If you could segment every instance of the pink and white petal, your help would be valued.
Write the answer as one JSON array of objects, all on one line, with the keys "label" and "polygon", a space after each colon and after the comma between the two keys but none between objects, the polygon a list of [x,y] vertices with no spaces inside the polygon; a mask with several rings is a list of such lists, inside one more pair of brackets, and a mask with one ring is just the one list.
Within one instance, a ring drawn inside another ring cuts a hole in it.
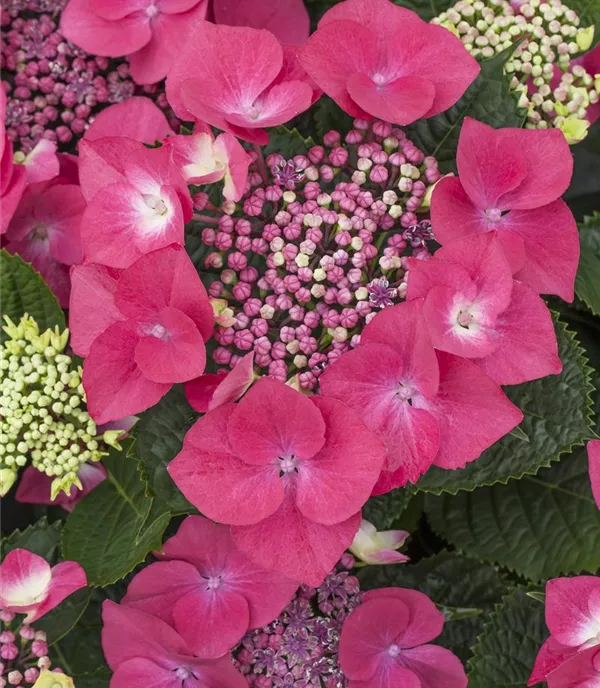
[{"label": "pink and white petal", "polygon": [[253,0],[213,0],[212,6],[216,24],[225,24],[233,26],[247,26],[259,29],[267,29],[272,33],[284,44],[303,44],[308,38],[310,30],[308,13],[304,4],[303,0],[267,0],[257,3]]},{"label": "pink and white petal", "polygon": [[27,616],[28,623],[32,623],[43,616],[61,603],[66,598],[78,590],[87,586],[87,578],[84,569],[77,563],[73,561],[64,561],[51,568],[51,572],[52,576],[50,584],[47,590],[47,595],[38,607]]},{"label": "pink and white petal", "polygon": [[91,141],[111,136],[115,131],[119,131],[120,135],[142,143],[153,144],[174,133],[163,112],[150,98],[141,96],[133,96],[121,102],[111,105],[95,115],[94,120],[85,133],[83,139]]},{"label": "pink and white petal", "polygon": [[144,376],[155,382],[171,383],[183,382],[193,379],[203,372],[206,364],[206,353],[203,339],[194,322],[182,312],[170,307],[165,307],[158,313],[156,321],[142,326],[146,331],[146,336],[141,336],[135,351],[135,361]]},{"label": "pink and white petal", "polygon": [[[557,578],[549,580],[546,586],[546,623],[552,635],[559,643],[572,647],[578,646],[591,641],[595,644],[599,644],[598,637],[600,630],[600,578],[593,576],[579,576],[572,578]],[[596,604],[590,604],[595,597]]]},{"label": "pink and white petal", "polygon": [[226,404],[200,418],[187,433],[182,450],[168,466],[168,472],[188,500],[204,514],[217,522],[244,525],[256,523],[274,513],[279,507],[283,499],[284,489],[279,477],[277,467],[252,465],[241,460],[230,447],[226,429],[237,405]]},{"label": "pink and white petal", "polygon": [[77,46],[89,53],[109,57],[118,57],[130,54],[140,49],[151,39],[152,33],[149,22],[142,13],[134,13],[129,16],[124,16],[117,21],[109,21],[98,15],[93,9],[98,0],[70,0],[61,15],[60,27],[64,36]]},{"label": "pink and white petal", "polygon": [[0,603],[3,608],[9,610],[35,610],[46,599],[52,578],[52,571],[50,565],[41,557],[27,550],[18,548],[11,551],[5,556],[0,568]]},{"label": "pink and white petal", "polygon": [[305,517],[317,523],[331,525],[347,519],[361,509],[368,499],[382,469],[386,455],[386,447],[363,422],[355,411],[336,399],[312,397],[312,401],[320,412],[326,426],[324,446],[310,459],[299,463],[296,481],[296,506]]},{"label": "pink and white petal", "polygon": [[51,256],[58,262],[68,265],[72,265],[82,263],[83,255],[80,236],[81,232],[81,220],[86,207],[86,203],[78,185],[61,184],[47,189],[37,198],[35,212],[36,218],[46,226],[49,236]]},{"label": "pink and white petal", "polygon": [[497,319],[491,337],[496,346],[496,350],[486,357],[475,361],[493,380],[502,385],[513,385],[560,373],[562,369],[562,363],[558,355],[558,345],[551,315],[544,301],[529,287],[515,280],[511,304]]},{"label": "pink and white petal", "polygon": [[404,563],[410,561],[410,557],[394,550],[387,549],[384,549],[374,552],[362,557],[363,561],[368,564],[376,564],[380,565]]},{"label": "pink and white petal", "polygon": [[84,365],[83,382],[87,397],[88,411],[98,424],[118,419],[141,412],[157,403],[171,388],[171,384],[157,383],[145,378],[135,361],[135,350],[139,340],[136,323],[132,321],[115,322],[107,328],[93,341]]},{"label": "pink and white petal", "polygon": [[[349,546],[359,528],[361,517],[359,512],[344,522],[329,526],[315,523],[305,518],[295,506],[295,498],[290,488],[279,509],[270,516],[253,525],[232,527],[232,532],[236,544],[252,560],[265,568],[279,572],[288,577],[315,587],[321,584],[326,576]],[[287,545],[282,548],[282,542]]]},{"label": "pink and white petal", "polygon": [[91,345],[96,338],[110,325],[126,318],[115,305],[114,296],[119,275],[118,271],[104,266],[91,264],[72,266],[70,273],[72,290],[69,305],[69,328],[71,333],[70,344],[74,351],[81,356],[87,356]]},{"label": "pink and white petal", "polygon": [[[309,398],[285,384],[268,377],[263,377],[257,382],[237,405],[228,425],[228,435],[232,448],[244,462],[258,466],[271,464],[279,458],[295,456],[299,460],[309,459],[324,447],[326,427],[322,414]],[[274,470],[280,470],[277,465]]]},{"label": "pink and white petal", "polygon": [[[190,406],[199,413],[205,413],[209,411],[209,406],[215,392],[219,385],[229,374],[226,370],[222,369],[215,374],[207,373],[185,383],[184,389],[186,398]],[[235,399],[227,399],[226,403],[235,401]]]},{"label": "pink and white petal", "polygon": [[440,448],[433,463],[441,468],[452,469],[463,467],[480,456],[482,452],[518,425],[523,419],[523,413],[511,403],[499,386],[474,363],[442,352],[438,352],[438,359],[440,367],[440,386],[438,394],[434,399],[429,400],[419,397],[413,401],[413,405],[425,409],[431,413],[437,421],[440,433]]},{"label": "pink and white petal", "polygon": [[401,659],[405,667],[417,676],[422,688],[437,688],[443,686],[443,688],[467,688],[468,682],[464,667],[460,659],[448,649],[435,645],[422,645],[402,652]]},{"label": "pink and white petal", "polygon": [[173,669],[157,664],[149,658],[132,658],[120,664],[115,670],[111,678],[111,688],[181,688],[182,682]]},{"label": "pink and white petal", "polygon": [[176,602],[173,612],[174,625],[194,655],[203,659],[211,659],[223,656],[241,640],[249,626],[249,606],[243,595],[219,588],[213,590],[208,587],[208,581],[204,581],[204,587],[188,593]]},{"label": "pink and white petal", "polygon": [[224,179],[224,183],[223,194],[226,200],[233,201],[239,201],[244,192],[248,176],[248,169],[250,162],[250,158],[244,149],[236,138],[230,134],[225,133],[218,136],[214,144],[215,153],[227,163]]},{"label": "pink and white petal", "polygon": [[362,604],[355,608],[345,620],[340,634],[339,655],[340,666],[347,678],[367,681],[375,677],[388,661],[395,663],[387,651],[404,633],[409,623],[410,611],[401,599],[385,598],[366,599]]},{"label": "pink and white petal", "polygon": [[135,153],[144,149],[143,144],[130,138],[110,136],[95,140],[88,140],[84,139],[79,142],[79,175],[82,193],[87,202],[91,201],[98,191],[111,184],[118,182],[125,182],[125,161]]},{"label": "pink and white petal", "polygon": [[56,144],[46,139],[41,139],[27,155],[23,163],[26,169],[28,185],[48,181],[53,179],[58,176],[60,168]]},{"label": "pink and white petal", "polygon": [[571,657],[554,672],[547,677],[548,688],[572,688],[600,688],[600,649],[596,646],[575,654]]},{"label": "pink and white petal", "polygon": [[499,234],[503,230],[508,230],[522,239],[526,258],[522,269],[516,272],[515,278],[529,285],[540,294],[556,294],[566,301],[572,302],[574,297],[574,284],[580,253],[578,232],[574,218],[568,206],[563,200],[559,200],[534,210],[512,211],[501,218],[499,222]]},{"label": "pink and white petal", "polygon": [[561,666],[567,662],[573,654],[577,652],[576,648],[569,647],[559,644],[551,635],[543,644],[538,652],[532,672],[527,684],[528,686],[532,686],[545,680]]},{"label": "pink and white petal", "polygon": [[592,492],[599,509],[600,509],[600,440],[592,440],[588,442],[587,446],[589,473],[592,490]]},{"label": "pink and white petal", "polygon": [[406,605],[410,612],[409,621],[403,634],[397,638],[397,644],[403,648],[414,647],[430,641],[439,636],[442,631],[444,623],[444,616],[437,608],[430,598],[416,590],[392,587],[369,590],[365,595],[365,601],[379,599],[391,600],[395,599],[400,600]]},{"label": "pink and white petal", "polygon": [[233,402],[241,398],[254,381],[255,377],[253,365],[254,361],[254,350],[241,358],[234,367],[217,386],[209,402],[209,410],[212,410],[226,403]]}]

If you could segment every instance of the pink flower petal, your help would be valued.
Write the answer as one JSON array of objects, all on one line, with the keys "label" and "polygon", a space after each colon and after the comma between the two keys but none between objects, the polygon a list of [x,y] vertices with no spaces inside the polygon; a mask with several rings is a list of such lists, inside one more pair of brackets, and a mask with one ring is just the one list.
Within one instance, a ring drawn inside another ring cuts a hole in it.
[{"label": "pink flower petal", "polygon": [[[208,688],[247,688],[247,681],[234,667],[229,656],[222,657],[217,660],[204,661],[188,657],[178,657],[170,663],[168,668],[159,665],[150,659],[132,659],[125,662],[118,667],[111,678],[111,688],[180,688],[191,681],[197,685]],[[180,676],[173,667],[180,669],[188,677],[183,684]]]},{"label": "pink flower petal", "polygon": [[386,455],[386,448],[365,425],[354,411],[338,400],[314,397],[311,400],[320,412],[326,425],[325,444],[313,457],[300,463],[296,485],[296,506],[303,516],[317,523],[332,525],[351,517],[366,503],[381,471]]},{"label": "pink flower petal", "polygon": [[113,135],[115,131],[119,131],[120,135],[143,143],[152,144],[174,133],[173,132],[164,114],[150,98],[139,96],[133,96],[119,103],[109,106],[95,115],[94,120],[85,133],[83,139],[92,141]]},{"label": "pink flower petal", "polygon": [[[209,406],[216,390],[219,386],[229,374],[226,370],[222,369],[215,374],[207,373],[185,383],[185,393],[187,401],[192,408],[199,413],[205,413],[209,411]],[[235,402],[236,398],[226,399],[224,403]]]},{"label": "pink flower petal", "polygon": [[49,586],[47,590],[47,595],[34,612],[29,614],[27,618],[28,623],[32,623],[56,607],[66,598],[79,589],[87,586],[87,578],[83,569],[78,563],[71,561],[63,561],[52,568],[52,578]]},{"label": "pink flower petal", "polygon": [[79,265],[73,267],[70,274],[72,287],[69,310],[70,345],[79,356],[87,356],[93,342],[109,325],[125,318],[115,305],[114,298],[119,272],[107,267],[98,265]]},{"label": "pink flower petal", "polygon": [[359,528],[361,516],[360,512],[341,523],[328,526],[312,522],[303,516],[295,505],[293,494],[289,490],[283,502],[277,511],[254,525],[232,527],[233,537],[239,548],[246,553],[248,557],[260,565],[317,588],[350,544]]},{"label": "pink flower petal", "polygon": [[401,654],[404,665],[418,677],[421,686],[429,686],[443,688],[467,688],[468,682],[464,667],[460,659],[448,649],[434,645],[423,645],[405,651]]},{"label": "pink flower petal", "polygon": [[201,413],[205,413],[226,403],[237,401],[247,390],[254,381],[254,371],[253,367],[254,355],[253,351],[241,358],[231,371],[220,370],[217,374],[205,374],[186,383],[185,392],[188,402],[193,409]]},{"label": "pink flower petal", "polygon": [[58,176],[60,167],[57,151],[56,144],[45,139],[41,139],[26,157],[24,163],[27,174],[27,183],[29,184],[42,182],[51,180]]},{"label": "pink flower petal", "polygon": [[590,480],[592,488],[592,492],[599,509],[600,509],[600,440],[592,440],[588,442],[587,447]]},{"label": "pink flower petal", "polygon": [[[0,235],[5,233],[8,227],[10,221],[17,208],[27,184],[27,174],[24,165],[13,165],[9,176],[3,178],[8,180],[2,187],[1,199],[2,205],[2,212],[0,218]],[[9,143],[5,148],[5,156],[8,155],[12,156],[12,148]]]},{"label": "pink flower petal", "polygon": [[548,676],[548,688],[564,688],[572,686],[576,688],[600,688],[600,649],[597,647],[592,647],[584,651],[576,654],[563,664],[553,673]]},{"label": "pink flower petal", "polygon": [[[552,635],[559,643],[572,647],[578,646],[590,641],[598,643],[598,635],[600,631],[600,578],[592,576],[578,576],[573,578],[558,578],[549,580],[546,586],[546,623]],[[595,597],[596,605],[592,604]]]},{"label": "pink flower petal", "polygon": [[14,549],[6,555],[0,567],[0,580],[1,584],[0,603],[3,609],[19,611],[30,611],[33,615],[38,606],[47,598],[52,576],[51,567],[43,558],[24,549]]},{"label": "pink flower petal", "polygon": [[[109,20],[114,20],[121,19],[129,14],[137,12],[144,13],[147,8],[153,4],[153,0],[90,0],[89,6],[91,11],[103,18]],[[144,20],[149,22],[149,17]]]},{"label": "pink flower petal", "polygon": [[79,174],[82,192],[87,202],[91,201],[98,191],[116,182],[125,182],[125,162],[129,156],[136,152],[144,149],[143,144],[130,138],[113,136],[94,140],[81,140],[79,144]]},{"label": "pink flower petal", "polygon": [[225,133],[218,136],[214,143],[215,152],[223,159],[227,161],[227,167],[225,172],[223,194],[226,200],[238,202],[240,200],[244,192],[248,176],[248,170],[250,162],[249,156],[236,138],[229,134]]},{"label": "pink flower petal", "polygon": [[435,465],[448,469],[462,468],[469,462],[478,458],[482,452],[524,420],[522,412],[510,402],[499,386],[480,370],[478,366],[470,361],[438,351],[438,358],[440,369],[440,388],[436,397],[430,400],[418,396],[414,402],[414,406],[425,409],[436,418],[440,432],[440,449],[434,461]]},{"label": "pink flower petal", "polygon": [[247,26],[257,29],[267,29],[277,37],[283,44],[303,44],[309,37],[309,16],[304,4],[303,0],[263,0],[257,4],[256,0],[213,0],[212,6],[216,23],[234,26]]},{"label": "pink flower petal", "polygon": [[51,256],[58,262],[68,265],[82,263],[83,255],[80,238],[82,217],[86,206],[80,187],[76,185],[64,185],[60,184],[47,189],[36,199],[35,215],[38,220],[46,229],[49,235]]},{"label": "pink flower petal", "polygon": [[88,411],[95,421],[100,424],[138,413],[154,405],[168,392],[172,385],[154,382],[145,378],[135,361],[135,350],[140,338],[137,326],[133,321],[115,322],[94,339],[84,366],[83,382],[87,397]]},{"label": "pink flower petal", "polygon": [[543,644],[538,652],[532,672],[527,685],[532,686],[545,680],[571,657],[577,650],[560,644],[551,635]]},{"label": "pink flower petal", "polygon": [[265,377],[257,382],[237,405],[228,426],[228,436],[232,447],[236,453],[244,462],[261,466],[268,464],[279,458],[294,456],[303,460],[310,459],[324,446],[326,427],[322,414],[309,398],[281,382]]},{"label": "pink flower petal", "polygon": [[182,451],[169,463],[168,472],[184,495],[205,515],[219,522],[244,525],[258,522],[274,513],[282,502],[284,490],[275,466],[256,466],[243,462],[234,452],[230,445],[227,432],[228,424],[237,407],[233,404],[226,404],[210,412],[198,420],[186,435]]},{"label": "pink flower petal", "polygon": [[129,659],[117,667],[111,678],[112,688],[181,688],[182,682],[173,669],[161,666],[149,659],[140,659]]}]

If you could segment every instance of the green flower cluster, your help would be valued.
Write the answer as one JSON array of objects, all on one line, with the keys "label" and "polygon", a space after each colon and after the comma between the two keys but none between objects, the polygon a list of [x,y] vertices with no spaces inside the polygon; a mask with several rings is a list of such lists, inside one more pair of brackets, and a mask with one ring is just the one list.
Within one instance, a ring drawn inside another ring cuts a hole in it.
[{"label": "green flower cluster", "polygon": [[61,333],[57,328],[40,333],[37,323],[26,314],[17,325],[5,316],[6,325],[3,329],[7,336],[0,350],[0,486],[0,494],[5,495],[15,482],[19,471],[30,459],[33,466],[53,479],[51,493],[52,500],[63,490],[68,495],[72,486],[82,487],[78,475],[80,466],[89,461],[98,461],[105,456],[109,445],[119,448],[118,439],[122,431],[108,431],[99,436],[95,423],[85,409],[86,398],[81,379],[81,367],[69,356],[64,353],[69,335],[68,329]]},{"label": "green flower cluster", "polygon": [[573,64],[573,56],[590,48],[595,27],[581,28],[578,15],[559,0],[530,0],[521,4],[504,0],[461,0],[432,21],[454,32],[473,56],[487,58],[508,49],[518,41],[522,41],[505,64],[504,70],[510,80],[510,87],[518,96],[518,106],[527,111],[527,128],[534,129],[560,128],[570,143],[577,143],[586,136],[589,123],[586,118],[588,106],[599,101],[600,75],[590,75],[582,65]]}]

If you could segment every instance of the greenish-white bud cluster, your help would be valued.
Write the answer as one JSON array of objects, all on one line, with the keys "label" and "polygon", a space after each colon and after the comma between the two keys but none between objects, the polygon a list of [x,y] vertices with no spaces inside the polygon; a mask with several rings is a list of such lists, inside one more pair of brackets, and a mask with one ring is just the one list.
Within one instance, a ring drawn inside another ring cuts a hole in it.
[{"label": "greenish-white bud cluster", "polygon": [[0,350],[0,475],[3,484],[0,491],[5,494],[15,481],[19,469],[30,461],[35,468],[53,478],[52,499],[62,490],[69,494],[72,485],[82,486],[77,475],[81,465],[89,461],[97,461],[107,454],[107,445],[85,407],[86,400],[81,378],[81,369],[65,352],[69,331],[59,332],[58,328],[40,333],[36,321],[25,314],[17,325],[5,316],[6,326],[2,328],[8,336]]},{"label": "greenish-white bud cluster", "polygon": [[599,101],[600,75],[591,75],[582,66],[571,63],[573,56],[590,48],[595,27],[581,28],[578,15],[559,0],[531,0],[515,7],[505,0],[460,0],[432,21],[454,32],[473,56],[487,58],[508,49],[518,41],[523,39],[506,63],[504,69],[510,81],[510,88],[517,94],[519,107],[527,111],[527,128],[534,129],[560,128],[570,143],[576,143],[585,137],[589,124],[586,119],[588,106]]}]

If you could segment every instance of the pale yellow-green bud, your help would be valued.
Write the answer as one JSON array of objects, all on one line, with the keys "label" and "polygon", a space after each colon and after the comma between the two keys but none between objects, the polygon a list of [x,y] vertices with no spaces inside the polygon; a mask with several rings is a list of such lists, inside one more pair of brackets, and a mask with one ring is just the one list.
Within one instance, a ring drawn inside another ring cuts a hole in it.
[{"label": "pale yellow-green bud", "polygon": [[560,125],[559,127],[565,136],[567,142],[571,145],[578,143],[584,139],[587,135],[590,124],[589,121],[572,117],[567,117]]},{"label": "pale yellow-green bud", "polygon": [[577,32],[576,37],[576,41],[579,51],[583,52],[588,50],[591,46],[593,41],[595,29],[594,25],[586,28],[580,28]]},{"label": "pale yellow-green bud", "polygon": [[9,492],[16,480],[18,474],[17,471],[11,468],[2,468],[0,471],[0,496],[3,497]]},{"label": "pale yellow-green bud", "polygon": [[67,496],[70,496],[71,490],[73,486],[83,489],[83,487],[80,480],[75,472],[71,471],[54,479],[51,486],[51,500],[55,499],[62,490]]},{"label": "pale yellow-green bud", "polygon": [[33,688],[75,688],[72,678],[71,678],[64,674],[47,670],[42,670]]}]

